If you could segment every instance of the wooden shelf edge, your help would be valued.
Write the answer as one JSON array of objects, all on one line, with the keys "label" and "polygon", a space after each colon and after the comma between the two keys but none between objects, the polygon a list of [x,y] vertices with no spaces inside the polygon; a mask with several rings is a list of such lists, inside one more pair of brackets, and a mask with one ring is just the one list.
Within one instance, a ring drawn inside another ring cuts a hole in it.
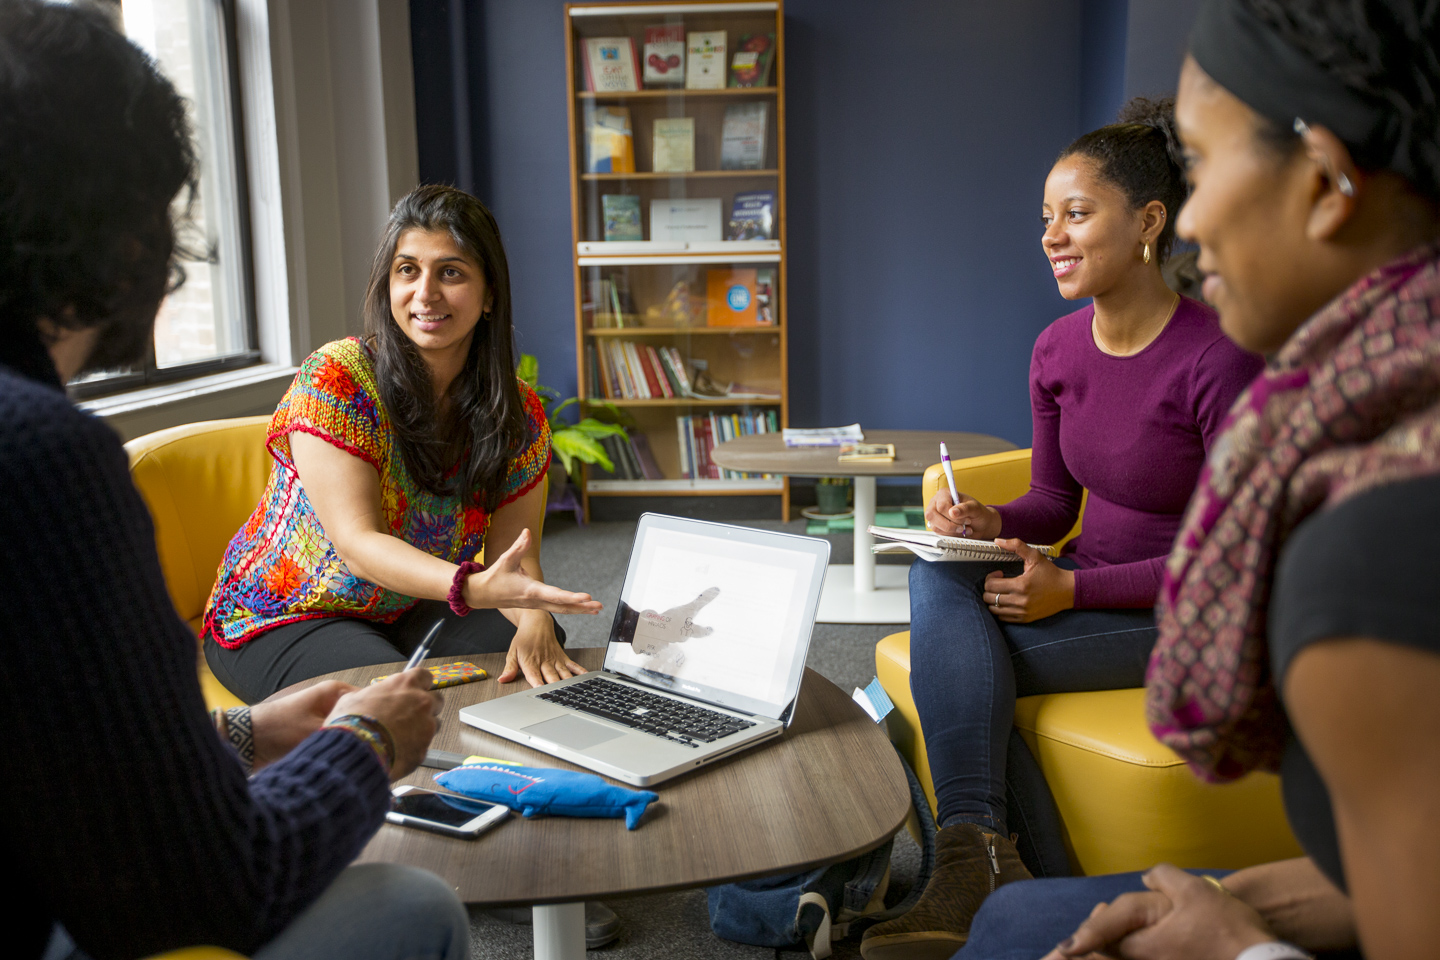
[{"label": "wooden shelf edge", "polygon": [[608,403],[618,407],[669,407],[714,406],[738,407],[751,406],[782,406],[783,398],[752,399],[734,398],[639,399],[611,399],[590,397],[583,400],[587,403]]},{"label": "wooden shelf edge", "polygon": [[741,178],[777,178],[779,174],[778,169],[758,169],[754,170],[710,170],[688,171],[642,171],[623,173],[584,173],[580,175],[582,181],[591,182],[605,182],[635,180],[704,179]]},{"label": "wooden shelf edge", "polygon": [[744,326],[688,327],[635,327],[613,328],[584,328],[585,335],[600,337],[649,336],[703,335],[716,335],[740,333],[779,333],[780,325],[756,325]]},{"label": "wooden shelf edge", "polygon": [[670,496],[760,494],[772,495],[783,493],[783,480],[708,480],[589,480],[586,487],[589,496],[624,496],[647,495]]},{"label": "wooden shelf edge", "polygon": [[682,87],[647,89],[635,91],[576,91],[576,98],[583,100],[593,100],[662,99],[674,96],[685,97],[770,96],[778,94],[778,88],[773,86],[761,87],[730,87],[715,89],[691,89]]}]

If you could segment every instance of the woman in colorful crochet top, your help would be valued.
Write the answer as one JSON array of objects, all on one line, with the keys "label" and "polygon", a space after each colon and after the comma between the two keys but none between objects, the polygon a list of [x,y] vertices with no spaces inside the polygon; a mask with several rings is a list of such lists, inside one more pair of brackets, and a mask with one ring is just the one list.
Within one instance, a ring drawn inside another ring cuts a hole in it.
[{"label": "woman in colorful crochet top", "polygon": [[273,416],[267,442],[275,462],[261,502],[225,552],[203,625],[206,659],[221,682],[247,701],[255,702],[290,684],[339,669],[403,660],[437,618],[446,621],[432,649],[435,657],[509,651],[501,683],[523,674],[535,686],[584,671],[565,654],[553,613],[597,613],[601,606],[589,596],[545,585],[538,561],[538,532],[543,513],[543,478],[552,454],[547,421],[539,398],[514,376],[508,267],[495,220],[478,200],[452,187],[423,185],[396,203],[375,259],[364,303],[366,335],[329,343],[307,358]]}]

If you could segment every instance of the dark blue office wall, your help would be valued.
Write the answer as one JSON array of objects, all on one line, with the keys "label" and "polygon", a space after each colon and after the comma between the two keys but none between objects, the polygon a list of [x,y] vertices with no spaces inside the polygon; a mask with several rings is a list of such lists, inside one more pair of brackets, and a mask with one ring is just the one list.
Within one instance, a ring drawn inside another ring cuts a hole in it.
[{"label": "dark blue office wall", "polygon": [[[1026,375],[1033,339],[1049,321],[1075,307],[1059,298],[1039,245],[1039,206],[1044,178],[1056,153],[1080,132],[1110,120],[1128,88],[1138,4],[1163,21],[1161,0],[787,0],[786,15],[791,423],[808,426],[859,421],[871,427],[972,429],[1029,444],[1030,428]],[[468,186],[495,210],[509,253],[519,348],[540,357],[542,380],[568,394],[576,390],[562,3],[558,0],[411,0],[421,177]]]}]

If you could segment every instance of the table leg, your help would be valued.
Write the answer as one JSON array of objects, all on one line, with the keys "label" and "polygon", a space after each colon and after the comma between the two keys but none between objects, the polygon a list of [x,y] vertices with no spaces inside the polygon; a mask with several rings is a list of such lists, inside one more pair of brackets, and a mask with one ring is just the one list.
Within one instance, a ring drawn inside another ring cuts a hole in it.
[{"label": "table leg", "polygon": [[586,951],[585,938],[585,906],[583,902],[558,904],[537,905],[532,908],[534,951],[535,960],[584,960]]},{"label": "table leg", "polygon": [[875,591],[875,556],[872,551],[874,538],[867,529],[875,523],[877,489],[876,478],[869,476],[856,476],[854,480],[854,573],[854,589],[856,593],[867,593]]}]

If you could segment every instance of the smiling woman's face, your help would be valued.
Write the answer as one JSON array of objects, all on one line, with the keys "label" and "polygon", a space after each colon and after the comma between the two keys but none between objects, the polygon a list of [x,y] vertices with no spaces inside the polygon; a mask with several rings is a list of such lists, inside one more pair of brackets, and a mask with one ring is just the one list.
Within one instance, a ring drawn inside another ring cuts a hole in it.
[{"label": "smiling woman's face", "polygon": [[470,338],[483,313],[490,308],[490,296],[483,271],[461,250],[447,231],[412,228],[400,234],[390,268],[390,300],[393,319],[427,359],[457,351],[463,355],[469,348]]},{"label": "smiling woman's face", "polygon": [[1303,150],[1287,155],[1259,137],[1261,119],[1250,108],[1212,80],[1188,57],[1182,69],[1176,105],[1177,124],[1193,189],[1177,220],[1177,234],[1201,246],[1197,265],[1205,274],[1204,297],[1218,310],[1223,331],[1241,347],[1264,354],[1276,350],[1322,302],[1311,274],[1313,246],[1305,231],[1313,197],[1303,169]]},{"label": "smiling woman's face", "polygon": [[1140,212],[1133,209],[1122,191],[1099,177],[1094,161],[1075,153],[1058,161],[1046,179],[1042,208],[1043,246],[1061,295],[1071,300],[1102,295],[1116,286],[1129,272],[1141,266],[1142,220]]}]

